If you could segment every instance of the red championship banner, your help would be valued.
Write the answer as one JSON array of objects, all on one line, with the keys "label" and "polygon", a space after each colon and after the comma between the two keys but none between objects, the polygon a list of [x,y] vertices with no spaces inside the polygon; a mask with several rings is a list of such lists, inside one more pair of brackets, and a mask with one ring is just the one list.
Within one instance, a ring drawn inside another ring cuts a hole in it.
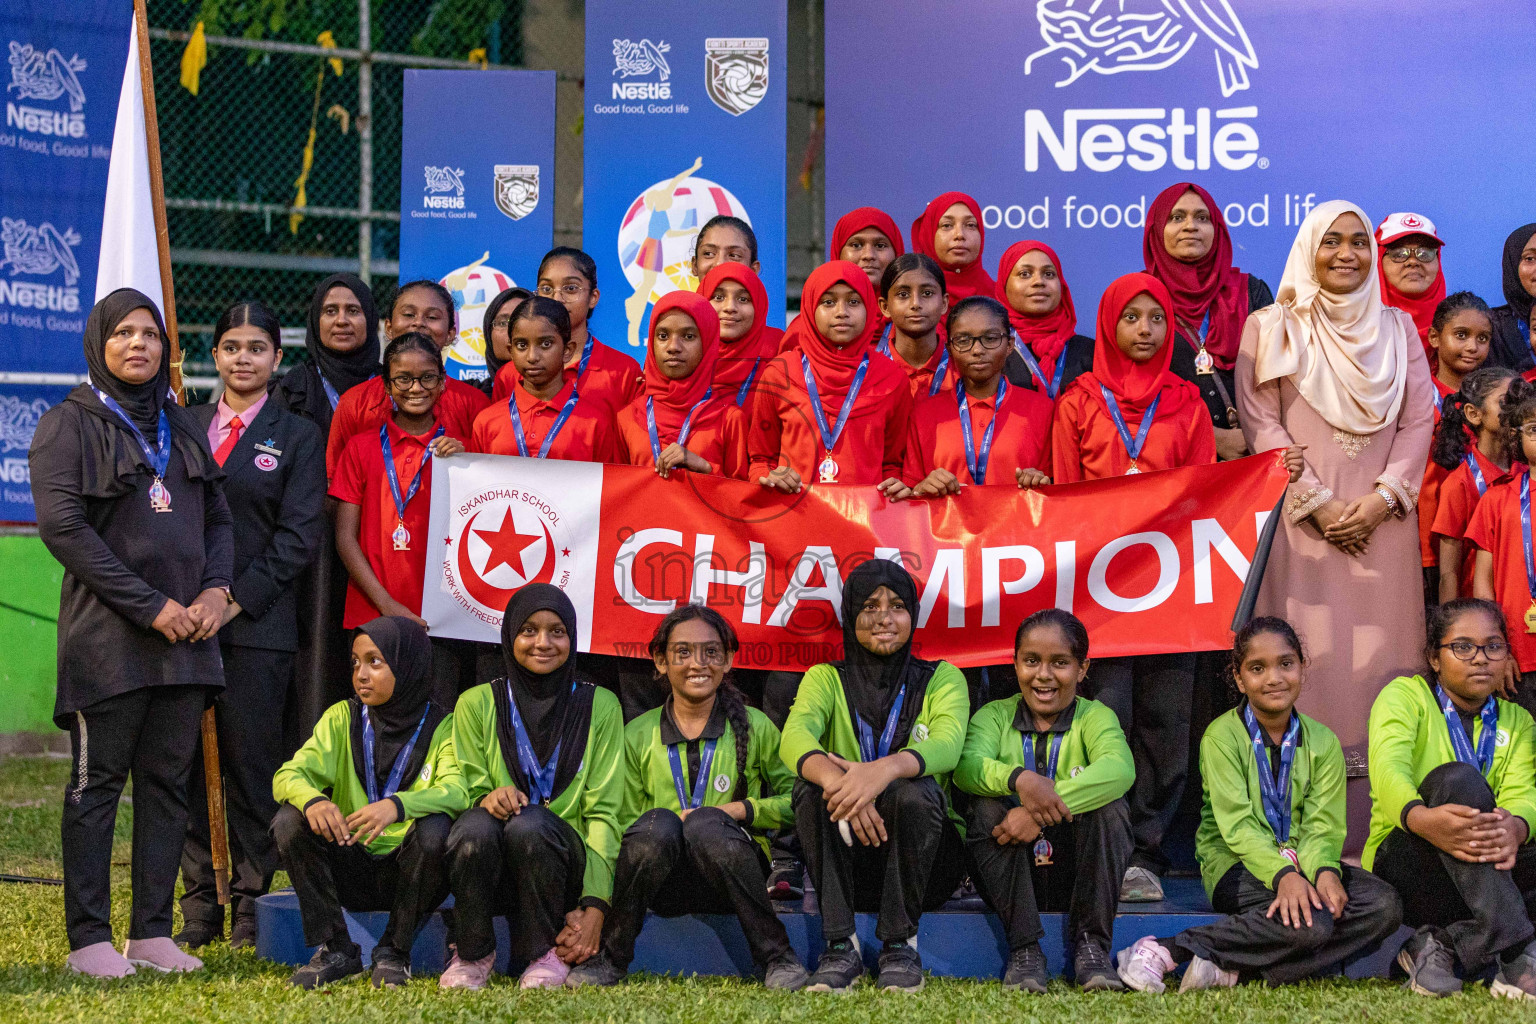
[{"label": "red championship banner", "polygon": [[921,656],[969,666],[1011,662],[1015,627],[1029,613],[1052,605],[1070,610],[1089,625],[1094,657],[1220,649],[1230,644],[1230,626],[1265,524],[1287,484],[1276,452],[1228,463],[1027,491],[1006,487],[968,487],[952,498],[889,503],[871,486],[818,485],[791,497],[749,483],[679,472],[667,480],[644,468],[479,455],[433,460],[431,536],[441,539],[441,566],[429,565],[422,609],[435,635],[496,642],[506,601],[525,582],[548,581],[567,591],[578,611],[580,650],[642,658],[658,620],[681,603],[705,601],[733,623],[743,643],[737,666],[797,670],[841,656],[840,605],[843,578],[869,557],[899,559],[917,580],[916,647]]}]

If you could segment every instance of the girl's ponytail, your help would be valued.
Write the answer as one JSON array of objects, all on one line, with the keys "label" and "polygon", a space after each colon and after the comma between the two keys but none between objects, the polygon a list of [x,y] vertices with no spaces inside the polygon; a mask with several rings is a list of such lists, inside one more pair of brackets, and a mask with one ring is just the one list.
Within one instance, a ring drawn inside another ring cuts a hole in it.
[{"label": "girl's ponytail", "polygon": [[1471,372],[1463,380],[1460,390],[1446,397],[1442,407],[1442,417],[1435,430],[1431,450],[1432,462],[1448,471],[1454,471],[1476,441],[1475,432],[1467,420],[1464,410],[1467,405],[1480,406],[1500,385],[1509,382],[1511,390],[1520,379],[1519,373],[1507,368],[1485,366]]}]

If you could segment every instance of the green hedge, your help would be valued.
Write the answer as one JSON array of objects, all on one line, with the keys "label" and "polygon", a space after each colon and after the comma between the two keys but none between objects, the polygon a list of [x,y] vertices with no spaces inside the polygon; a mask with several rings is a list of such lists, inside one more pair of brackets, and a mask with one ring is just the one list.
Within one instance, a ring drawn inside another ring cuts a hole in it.
[{"label": "green hedge", "polygon": [[36,537],[12,536],[0,538],[0,580],[5,580],[4,593],[0,597],[0,638],[4,639],[6,655],[0,659],[0,690],[7,698],[0,702],[0,735],[24,732],[54,732],[52,721],[56,667],[56,626],[63,569]]}]

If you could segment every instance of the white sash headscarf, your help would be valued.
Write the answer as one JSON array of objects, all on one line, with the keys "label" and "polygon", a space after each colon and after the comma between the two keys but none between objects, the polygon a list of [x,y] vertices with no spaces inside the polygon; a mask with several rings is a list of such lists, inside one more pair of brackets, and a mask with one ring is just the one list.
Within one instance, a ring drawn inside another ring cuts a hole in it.
[{"label": "white sash headscarf", "polygon": [[1358,216],[1368,237],[1374,228],[1364,211],[1349,201],[1333,200],[1317,206],[1301,225],[1288,256],[1275,304],[1257,312],[1259,331],[1256,352],[1256,379],[1259,384],[1290,376],[1302,397],[1328,424],[1348,433],[1369,436],[1397,418],[1405,390],[1410,336],[1418,343],[1411,319],[1382,304],[1373,243],[1368,256],[1372,262],[1363,282],[1349,293],[1337,294],[1322,290],[1315,272],[1315,257],[1324,236],[1337,218],[1349,212]]}]

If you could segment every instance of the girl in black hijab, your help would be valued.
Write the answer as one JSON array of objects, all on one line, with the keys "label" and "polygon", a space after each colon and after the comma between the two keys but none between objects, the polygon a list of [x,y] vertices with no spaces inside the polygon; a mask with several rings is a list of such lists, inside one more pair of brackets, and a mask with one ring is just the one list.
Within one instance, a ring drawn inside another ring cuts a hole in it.
[{"label": "girl in black hijab", "polygon": [[[494,401],[510,394],[513,381],[503,385],[498,396],[496,381],[503,367],[509,363],[511,358],[503,359],[497,351],[497,335],[501,335],[503,347],[510,351],[510,317],[512,312],[523,299],[532,297],[533,293],[526,288],[514,287],[503,291],[492,300],[484,312],[483,331],[487,376],[477,384],[485,394]],[[498,319],[504,321],[498,326]]]},{"label": "girl in black hijab", "polygon": [[378,617],[358,628],[353,644],[353,697],[328,709],[305,744],[273,777],[273,793],[281,805],[271,830],[299,901],[306,944],[319,947],[310,962],[292,974],[293,985],[310,990],[362,971],[360,950],[348,934],[343,910],[391,910],[388,926],[371,956],[374,987],[402,985],[410,978],[410,951],[420,926],[447,896],[444,853],[452,817],[466,807],[467,799],[452,744],[452,714],[430,701],[432,654],[426,630],[409,617]]},{"label": "girl in black hijab", "polygon": [[[42,416],[28,456],[40,538],[64,568],[57,633],[57,696],[53,720],[70,733],[74,761],[62,819],[66,922],[72,970],[113,978],[134,973],[134,965],[176,971],[200,968],[202,962],[180,951],[170,938],[173,894],[187,818],[186,788],[205,704],[223,684],[218,645],[207,640],[219,629],[231,580],[232,524],[203,428],[169,396],[169,346],[159,311],[145,294],[122,288],[98,301],[87,319],[83,341],[90,378]],[[110,855],[117,802],[130,772],[135,792],[133,912],[124,956],[113,949],[110,919]]]},{"label": "girl in black hijab", "polygon": [[625,782],[623,722],[618,700],[611,692],[578,679],[575,658],[578,633],[575,610],[563,591],[549,584],[529,584],[513,595],[502,621],[502,648],[507,677],[471,688],[460,697],[455,712],[455,746],[472,806],[455,822],[449,842],[449,872],[455,900],[456,942],[442,988],[484,988],[496,955],[492,916],[508,915],[514,960],[528,963],[520,981],[524,988],[560,986],[571,966],[589,959],[597,950],[613,887],[614,866],[620,843],[618,816]]},{"label": "girl in black hijab", "polygon": [[844,636],[844,659],[812,667],[804,676],[783,731],[781,758],[802,780],[794,792],[796,827],[821,909],[826,947],[808,991],[846,991],[865,973],[854,929],[854,911],[879,911],[876,935],[884,942],[878,982],[884,989],[911,990],[922,987],[922,968],[914,941],[921,913],[944,903],[964,875],[964,851],[948,799],[949,775],[959,760],[970,713],[966,678],[950,663],[925,661],[913,654],[913,618],[919,603],[911,575],[898,563],[876,558],[855,568],[844,584],[841,617]]},{"label": "girl in black hijab", "polygon": [[1492,310],[1494,336],[1487,365],[1503,366],[1522,372],[1536,366],[1536,354],[1533,350],[1531,336],[1531,321],[1533,306],[1536,301],[1536,223],[1528,223],[1516,229],[1507,237],[1502,254],[1502,289],[1507,303]]}]

